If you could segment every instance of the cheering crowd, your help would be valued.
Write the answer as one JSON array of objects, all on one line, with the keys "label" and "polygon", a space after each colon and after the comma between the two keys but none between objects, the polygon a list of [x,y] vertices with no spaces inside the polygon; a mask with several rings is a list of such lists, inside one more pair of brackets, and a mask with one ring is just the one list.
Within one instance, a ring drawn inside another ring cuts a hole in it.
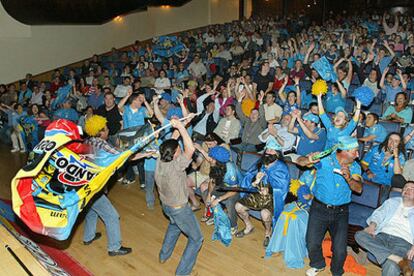
[{"label": "cheering crowd", "polygon": [[[181,232],[187,236],[188,244],[176,271],[176,275],[190,275],[204,238],[194,211],[203,208],[201,222],[211,225],[218,222],[214,211],[218,205],[225,209],[231,235],[239,239],[251,234],[255,228],[250,220],[251,211],[257,211],[265,229],[263,244],[267,256],[283,251],[285,264],[292,269],[304,267],[304,258],[309,256],[310,266],[305,275],[315,275],[325,269],[326,263],[321,248],[326,232],[331,235],[333,256],[330,268],[333,275],[342,275],[346,258],[349,208],[352,193],[362,193],[365,180],[381,185],[380,207],[367,219],[367,227],[355,235],[361,248],[373,255],[385,275],[412,275],[411,262],[414,256],[414,179],[411,155],[414,148],[412,103],[414,88],[414,41],[413,16],[406,14],[334,14],[322,25],[310,22],[304,14],[288,19],[250,19],[179,33],[178,40],[185,46],[178,51],[168,51],[168,45],[159,45],[159,41],[144,45],[138,41],[125,51],[112,50],[110,54],[85,60],[81,68],[56,69],[50,82],[36,82],[29,73],[19,85],[0,85],[0,97],[2,116],[1,141],[10,145],[13,153],[31,151],[42,138],[46,128],[56,119],[66,119],[80,126],[89,145],[116,155],[132,143],[127,134],[146,135],[163,126],[169,126],[117,173],[117,180],[123,185],[132,185],[138,178],[141,189],[145,190],[147,209],[155,209],[157,190],[164,213],[171,220],[158,258],[161,263],[167,261]],[[111,256],[128,254],[132,249],[121,246],[118,214],[104,194],[92,206],[86,217],[84,242],[87,246],[102,235],[95,232],[97,217],[107,218],[108,251]],[[352,92],[364,86],[375,96],[370,106],[364,106]],[[258,161],[246,171],[240,167],[245,153],[258,155]],[[322,79],[328,82],[328,91],[325,95],[312,93],[312,86]],[[299,175],[292,175],[286,163],[295,164],[300,170]],[[166,47],[166,51],[154,53],[153,48]]]}]

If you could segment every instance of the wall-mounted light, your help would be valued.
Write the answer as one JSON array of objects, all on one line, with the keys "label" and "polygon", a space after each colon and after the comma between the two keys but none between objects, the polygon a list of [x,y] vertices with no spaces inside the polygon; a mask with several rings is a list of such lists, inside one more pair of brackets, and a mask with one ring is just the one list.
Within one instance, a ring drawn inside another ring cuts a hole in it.
[{"label": "wall-mounted light", "polygon": [[161,5],[160,7],[163,9],[169,9],[172,7],[169,5]]},{"label": "wall-mounted light", "polygon": [[123,21],[123,17],[121,16],[117,16],[112,20],[117,23],[122,23]]}]

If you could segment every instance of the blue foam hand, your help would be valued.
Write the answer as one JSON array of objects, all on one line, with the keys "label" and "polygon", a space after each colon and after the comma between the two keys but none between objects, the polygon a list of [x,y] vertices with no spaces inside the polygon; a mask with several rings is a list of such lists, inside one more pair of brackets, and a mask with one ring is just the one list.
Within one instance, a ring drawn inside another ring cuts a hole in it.
[{"label": "blue foam hand", "polygon": [[374,99],[375,95],[373,91],[368,87],[364,86],[362,86],[354,90],[353,95],[355,98],[356,99],[360,101],[363,106],[369,106],[372,102]]}]

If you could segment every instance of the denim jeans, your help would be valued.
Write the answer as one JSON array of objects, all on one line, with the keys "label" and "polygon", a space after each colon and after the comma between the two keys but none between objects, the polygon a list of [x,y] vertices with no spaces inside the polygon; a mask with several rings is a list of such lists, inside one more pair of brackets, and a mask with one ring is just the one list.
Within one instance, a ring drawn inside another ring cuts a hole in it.
[{"label": "denim jeans", "polygon": [[405,240],[401,238],[384,233],[380,233],[373,237],[364,231],[360,231],[355,234],[355,239],[361,247],[368,251],[369,253],[373,254],[382,268],[382,276],[400,276],[400,269],[397,263],[387,259],[387,257],[393,254],[404,258],[412,245]]},{"label": "denim jeans", "polygon": [[146,202],[147,206],[151,206],[153,207],[155,203],[154,190],[154,182],[155,184],[154,175],[155,171],[145,171],[145,186]]},{"label": "denim jeans", "polygon": [[[237,194],[225,200],[220,202],[222,204],[226,207],[228,218],[229,216],[230,223],[232,228],[233,228],[237,227],[237,223],[238,217],[237,211],[235,209],[235,204],[236,204],[240,197],[239,193],[237,193]],[[216,191],[218,190],[212,190],[214,191],[210,194],[213,195],[217,198],[225,194],[227,192]],[[206,199],[209,190],[205,190],[202,195],[204,199],[205,197]]]},{"label": "denim jeans", "polygon": [[144,160],[139,160],[137,161],[131,161],[128,163],[126,175],[126,179],[131,181],[135,180],[135,176],[138,175],[139,177],[140,184],[145,183],[145,177],[144,164]]},{"label": "denim jeans", "polygon": [[347,205],[341,208],[335,209],[328,208],[322,204],[314,200],[311,206],[309,216],[306,238],[308,253],[310,261],[310,266],[316,268],[320,269],[325,267],[325,260],[322,251],[322,245],[326,232],[329,231],[332,242],[332,249],[333,253],[331,267],[331,271],[333,275],[342,275],[344,272],[343,266],[347,255],[347,243],[348,221],[349,211]]},{"label": "denim jeans", "polygon": [[172,254],[179,236],[183,233],[188,239],[187,244],[182,256],[179,264],[176,270],[176,275],[190,275],[197,258],[198,254],[203,242],[203,238],[199,224],[191,208],[187,205],[179,209],[175,209],[166,205],[162,205],[163,209],[170,221],[159,256],[160,260],[167,260]]},{"label": "denim jeans", "polygon": [[96,228],[98,217],[103,221],[105,226],[107,238],[107,247],[108,251],[114,251],[118,250],[121,246],[121,236],[120,229],[119,214],[106,196],[107,195],[100,195],[92,204],[85,217],[85,223],[83,239],[85,241],[91,241],[95,236],[96,232]]}]

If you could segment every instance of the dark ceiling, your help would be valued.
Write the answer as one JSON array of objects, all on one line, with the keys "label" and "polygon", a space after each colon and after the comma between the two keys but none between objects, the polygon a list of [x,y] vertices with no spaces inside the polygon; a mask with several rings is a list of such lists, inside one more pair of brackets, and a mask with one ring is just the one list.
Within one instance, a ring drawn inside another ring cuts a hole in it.
[{"label": "dark ceiling", "polygon": [[86,24],[102,24],[107,22],[117,16],[133,12],[146,10],[148,6],[158,6],[163,5],[180,6],[192,0],[0,0],[8,14],[20,22],[29,25],[54,25],[65,24],[69,25]]}]

